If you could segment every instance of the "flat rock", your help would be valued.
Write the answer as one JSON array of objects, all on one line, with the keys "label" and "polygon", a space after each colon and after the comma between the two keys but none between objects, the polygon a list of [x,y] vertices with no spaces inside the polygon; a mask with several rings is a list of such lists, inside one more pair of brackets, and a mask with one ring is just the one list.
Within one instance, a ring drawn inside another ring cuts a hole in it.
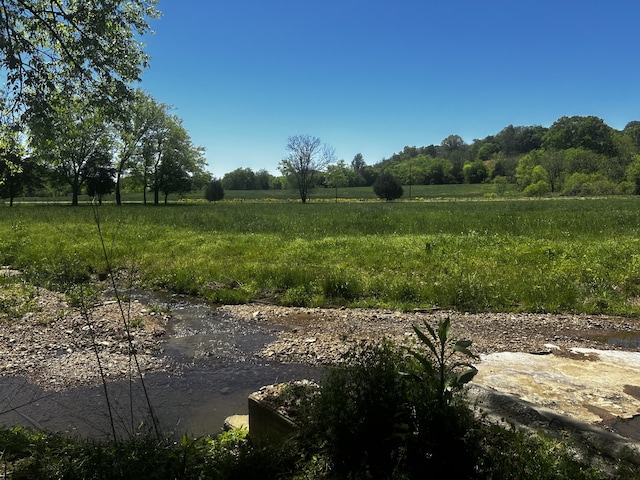
[{"label": "flat rock", "polygon": [[234,429],[244,429],[248,430],[249,426],[249,415],[231,415],[225,419],[224,426],[224,430],[226,431]]},{"label": "flat rock", "polygon": [[590,424],[598,424],[615,418],[630,419],[640,414],[640,405],[636,396],[640,388],[640,352],[602,350],[587,348],[573,348],[568,351],[555,351],[548,355],[535,355],[519,352],[498,352],[480,356],[482,361],[478,364],[479,372],[472,383],[515,396],[524,401],[541,406]]}]

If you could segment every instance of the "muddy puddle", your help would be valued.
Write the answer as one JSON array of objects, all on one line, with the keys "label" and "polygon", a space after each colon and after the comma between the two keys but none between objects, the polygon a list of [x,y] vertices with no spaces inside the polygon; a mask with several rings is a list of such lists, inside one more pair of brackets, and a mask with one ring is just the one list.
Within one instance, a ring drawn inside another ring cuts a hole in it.
[{"label": "muddy puddle", "polygon": [[160,432],[178,437],[184,434],[196,436],[219,433],[227,415],[247,414],[247,396],[264,385],[305,378],[318,379],[322,373],[319,369],[303,365],[264,362],[256,353],[275,337],[275,332],[268,327],[237,322],[233,318],[219,314],[209,306],[188,298],[164,297],[158,295],[138,294],[134,299],[171,311],[171,318],[163,348],[171,366],[170,371],[149,373],[144,376],[144,389],[139,379],[108,382],[106,396],[103,386],[71,388],[60,392],[45,391],[21,378],[0,378],[0,425],[21,425],[90,437],[107,437],[112,434],[114,425],[118,436],[146,430],[154,423],[148,412],[153,412]]}]

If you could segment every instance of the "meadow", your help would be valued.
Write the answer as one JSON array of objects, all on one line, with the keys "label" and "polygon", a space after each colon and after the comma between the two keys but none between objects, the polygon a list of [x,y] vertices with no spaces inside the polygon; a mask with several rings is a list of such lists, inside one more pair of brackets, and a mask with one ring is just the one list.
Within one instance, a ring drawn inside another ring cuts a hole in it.
[{"label": "meadow", "polygon": [[196,295],[217,303],[264,301],[285,305],[371,307],[408,309],[435,308],[476,311],[568,312],[640,315],[640,198],[626,197],[580,199],[484,199],[480,197],[439,195],[437,200],[386,203],[377,201],[318,201],[305,205],[291,201],[240,201],[231,199],[216,203],[187,202],[156,206],[134,204],[93,206],[35,205],[0,206],[0,264],[22,270],[30,283],[65,290],[114,270],[138,288],[164,289],[177,293]]}]

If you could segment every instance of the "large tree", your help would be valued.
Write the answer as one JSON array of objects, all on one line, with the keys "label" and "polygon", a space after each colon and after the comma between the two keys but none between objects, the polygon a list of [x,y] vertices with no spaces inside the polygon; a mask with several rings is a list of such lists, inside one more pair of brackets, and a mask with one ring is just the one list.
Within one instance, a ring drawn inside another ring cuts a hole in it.
[{"label": "large tree", "polygon": [[319,138],[305,134],[290,136],[286,148],[287,154],[286,158],[281,161],[279,168],[282,174],[292,180],[299,192],[302,203],[306,203],[309,197],[309,191],[316,183],[317,175],[335,160],[335,156],[334,149],[330,146],[323,143]]},{"label": "large tree", "polygon": [[238,168],[225,174],[221,181],[224,188],[228,190],[253,190],[257,188],[256,183],[256,173],[250,168]]},{"label": "large tree", "polygon": [[542,144],[545,149],[564,150],[572,148],[590,150],[596,153],[609,156],[615,156],[617,152],[614,140],[614,130],[610,127],[600,118],[593,116],[574,116],[570,117],[564,116],[557,120],[548,130],[544,135],[542,139]]},{"label": "large tree", "polygon": [[75,97],[71,98],[56,97],[56,101],[52,103],[51,112],[48,118],[41,121],[34,118],[30,125],[32,143],[36,156],[52,167],[58,173],[60,180],[71,188],[72,196],[72,205],[77,205],[80,191],[86,181],[87,164],[92,163],[92,171],[99,166],[111,167],[111,152],[113,144],[113,133],[108,119],[103,110],[86,98]]},{"label": "large tree", "polygon": [[117,205],[121,205],[121,178],[128,170],[135,167],[135,162],[144,159],[142,154],[145,144],[154,142],[154,136],[165,129],[168,115],[168,107],[164,104],[159,103],[150,95],[140,90],[136,90],[133,96],[124,103],[123,111],[116,121],[116,127],[118,131],[117,153],[115,167],[116,174],[115,187]]},{"label": "large tree", "polygon": [[344,160],[341,160],[335,164],[329,165],[326,167],[325,182],[327,186],[335,189],[335,199],[337,204],[338,198],[338,188],[350,186],[350,177],[354,177],[354,173],[352,169],[348,168]]},{"label": "large tree", "polygon": [[159,13],[156,9],[157,0],[97,0],[91,1],[65,0],[0,0],[0,70],[6,79],[8,96],[15,110],[32,109],[38,111],[48,106],[53,94],[71,95],[86,91],[92,91],[98,94],[95,98],[103,104],[117,105],[119,100],[128,94],[130,83],[138,80],[149,59],[139,38],[150,30],[148,20],[159,17]]},{"label": "large tree", "polygon": [[154,136],[154,141],[147,144],[143,150],[145,177],[154,192],[154,203],[158,205],[160,192],[164,193],[164,202],[167,203],[168,195],[172,193],[184,193],[190,190],[193,177],[203,172],[205,163],[203,148],[194,145],[180,118],[174,115],[166,115],[164,128],[157,130]]}]

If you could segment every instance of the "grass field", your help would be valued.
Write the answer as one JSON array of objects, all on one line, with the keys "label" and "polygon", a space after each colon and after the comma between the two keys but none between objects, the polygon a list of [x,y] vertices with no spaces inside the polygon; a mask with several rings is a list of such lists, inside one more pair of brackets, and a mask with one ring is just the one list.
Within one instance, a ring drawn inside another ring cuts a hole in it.
[{"label": "grass field", "polygon": [[90,280],[90,275],[108,271],[100,242],[103,239],[111,267],[136,280],[138,286],[198,295],[215,302],[240,302],[265,300],[288,305],[319,306],[338,305],[411,309],[436,307],[472,311],[514,311],[602,313],[631,315],[640,314],[640,198],[628,197],[586,199],[508,200],[473,200],[463,195],[440,201],[392,202],[316,202],[305,205],[294,202],[254,202],[186,203],[155,207],[138,205],[102,206],[19,205],[13,208],[0,207],[0,263],[23,270],[30,281],[62,289]]}]

